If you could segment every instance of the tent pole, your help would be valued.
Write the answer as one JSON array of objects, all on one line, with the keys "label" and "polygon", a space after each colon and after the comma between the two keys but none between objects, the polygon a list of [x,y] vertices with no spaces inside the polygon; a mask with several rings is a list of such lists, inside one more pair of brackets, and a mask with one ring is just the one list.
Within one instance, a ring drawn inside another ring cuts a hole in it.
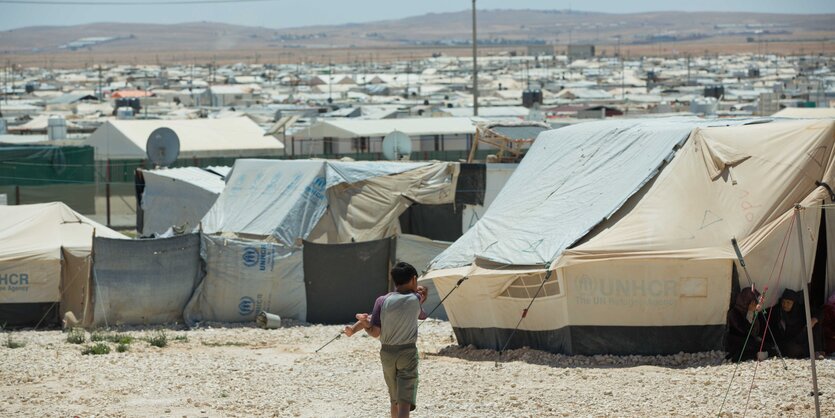
[{"label": "tent pole", "polygon": [[798,242],[800,254],[800,262],[801,270],[804,286],[803,291],[807,333],[811,366],[811,372],[813,391],[812,393],[814,397],[816,417],[820,418],[820,404],[816,368],[815,350],[812,329],[810,308],[809,285],[810,277],[807,272],[806,267],[805,251],[803,245],[803,235],[802,231],[800,211],[802,208],[798,203],[795,208]]}]

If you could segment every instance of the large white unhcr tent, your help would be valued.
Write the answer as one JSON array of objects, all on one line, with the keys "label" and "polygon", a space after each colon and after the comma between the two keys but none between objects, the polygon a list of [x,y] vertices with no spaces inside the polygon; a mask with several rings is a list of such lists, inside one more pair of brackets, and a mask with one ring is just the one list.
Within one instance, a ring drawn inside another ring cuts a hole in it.
[{"label": "large white unhcr tent", "polygon": [[0,324],[15,325],[51,325],[62,315],[69,311],[85,325],[92,321],[90,266],[91,249],[94,236],[122,239],[126,237],[77,213],[61,202],[13,206],[0,206]]},{"label": "large white unhcr tent", "polygon": [[[787,121],[708,121],[669,119],[594,122],[543,133],[478,223],[432,262],[431,270],[422,280],[433,280],[440,294],[447,295],[461,278],[468,278],[444,303],[459,343],[494,349],[523,346],[570,354],[657,354],[722,349],[727,311],[735,288],[749,285],[737,266],[731,239],[737,238],[756,287],[762,291],[767,285],[766,304],[774,304],[784,288],[801,289],[805,283],[801,267],[829,294],[835,289],[835,240],[819,238],[822,220],[835,221],[820,205],[832,202],[826,184],[833,184],[835,122],[819,120]],[[826,257],[823,267],[812,270],[814,259],[821,254]],[[520,324],[519,319],[536,294],[536,298]],[[798,243],[798,222],[803,242]],[[801,243],[806,259],[800,260]]]}]

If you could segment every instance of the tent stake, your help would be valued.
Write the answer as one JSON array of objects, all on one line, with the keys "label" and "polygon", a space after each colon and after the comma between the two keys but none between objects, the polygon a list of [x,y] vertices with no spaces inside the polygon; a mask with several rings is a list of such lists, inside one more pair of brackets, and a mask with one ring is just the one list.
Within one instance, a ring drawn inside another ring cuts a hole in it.
[{"label": "tent stake", "polygon": [[820,404],[816,368],[816,362],[814,342],[812,332],[809,291],[809,282],[811,277],[807,274],[805,253],[803,245],[803,238],[800,211],[802,208],[799,204],[795,206],[795,212],[797,228],[798,243],[800,254],[800,260],[801,272],[804,282],[804,288],[803,292],[807,331],[807,336],[809,348],[812,382],[813,390],[812,394],[814,397],[816,417],[820,418]]}]

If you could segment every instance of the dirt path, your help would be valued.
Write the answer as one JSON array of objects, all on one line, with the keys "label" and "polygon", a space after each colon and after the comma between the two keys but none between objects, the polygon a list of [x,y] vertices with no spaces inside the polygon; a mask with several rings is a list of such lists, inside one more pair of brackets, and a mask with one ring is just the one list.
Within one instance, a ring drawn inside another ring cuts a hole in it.
[{"label": "dirt path", "polygon": [[[231,416],[384,417],[387,413],[386,392],[379,365],[377,340],[363,336],[339,339],[316,355],[312,352],[339,332],[337,326],[292,326],[273,331],[239,326],[227,328],[206,328],[190,331],[168,330],[169,346],[160,349],[138,339],[154,332],[140,329],[120,330],[136,338],[128,352],[103,355],[81,355],[82,346],[66,343],[66,334],[59,331],[15,331],[13,339],[27,343],[21,348],[0,347],[0,411],[6,416],[221,417]],[[716,416],[734,366],[723,362],[719,353],[703,353],[665,357],[568,357],[521,349],[507,353],[497,368],[495,352],[457,347],[451,340],[452,330],[447,322],[431,322],[420,328],[421,380],[415,417],[536,416]],[[725,411],[741,417],[756,365],[757,374],[746,416],[813,416],[807,361],[791,360],[786,372],[775,359],[758,364],[742,363],[730,391]],[[835,361],[829,359],[819,362],[820,385],[823,391],[823,416],[835,416]]]}]

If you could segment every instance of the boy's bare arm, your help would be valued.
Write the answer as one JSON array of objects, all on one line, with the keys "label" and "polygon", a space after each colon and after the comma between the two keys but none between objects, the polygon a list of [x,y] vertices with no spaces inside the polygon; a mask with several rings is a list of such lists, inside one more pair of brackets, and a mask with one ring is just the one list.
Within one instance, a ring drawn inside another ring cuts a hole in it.
[{"label": "boy's bare arm", "polygon": [[377,326],[369,326],[371,327],[365,328],[366,333],[371,336],[378,339],[381,333],[381,328]]}]

